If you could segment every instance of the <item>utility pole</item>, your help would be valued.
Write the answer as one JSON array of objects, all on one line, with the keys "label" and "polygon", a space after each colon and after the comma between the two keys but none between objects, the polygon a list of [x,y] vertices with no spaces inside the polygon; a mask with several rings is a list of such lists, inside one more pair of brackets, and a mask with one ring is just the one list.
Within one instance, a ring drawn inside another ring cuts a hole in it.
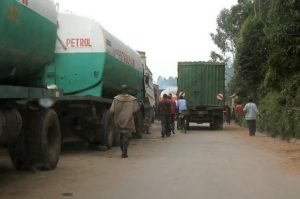
[{"label": "utility pole", "polygon": [[255,1],[256,0],[253,0],[253,3],[254,13],[256,17],[256,5],[254,4],[256,4]]},{"label": "utility pole", "polygon": [[259,12],[260,17],[262,15],[261,12],[261,2],[262,1],[258,0],[259,6],[259,10],[258,8]]},{"label": "utility pole", "polygon": [[257,0],[253,0],[253,3],[254,13],[256,17],[257,15],[256,7],[258,7],[258,15],[261,16],[261,0],[258,0],[258,6],[256,6],[256,4]]}]

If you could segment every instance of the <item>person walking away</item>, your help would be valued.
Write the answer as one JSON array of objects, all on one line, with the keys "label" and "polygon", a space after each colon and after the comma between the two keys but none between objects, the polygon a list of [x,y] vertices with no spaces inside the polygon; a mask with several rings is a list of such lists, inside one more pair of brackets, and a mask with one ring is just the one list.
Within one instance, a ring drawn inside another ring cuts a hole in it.
[{"label": "person walking away", "polygon": [[187,109],[187,102],[185,98],[183,98],[185,97],[181,95],[179,98],[179,100],[177,102],[178,118],[177,123],[177,129],[181,129],[181,124],[180,117],[179,117],[185,109],[186,111]]},{"label": "person walking away", "polygon": [[150,134],[150,131],[149,131],[152,121],[152,114],[153,110],[152,112],[153,107],[151,105],[148,97],[145,97],[144,108],[144,113],[145,117],[144,119],[144,123],[146,134]]},{"label": "person walking away", "polygon": [[172,98],[172,94],[169,94],[168,98],[170,99],[171,103],[171,110],[170,121],[170,125],[172,133],[175,134],[175,124],[176,108],[176,103],[174,99]]},{"label": "person walking away", "polygon": [[135,97],[128,94],[128,89],[126,85],[121,85],[122,93],[119,95],[115,96],[111,106],[110,109],[110,113],[113,114],[114,123],[117,131],[120,133],[120,145],[122,152],[122,158],[127,158],[128,156],[127,152],[131,135],[132,133],[136,132],[134,120],[134,114],[138,112],[139,110],[139,104],[136,98]]},{"label": "person walking away", "polygon": [[163,98],[159,103],[161,119],[161,129],[162,127],[161,133],[162,135],[160,136],[165,137],[165,136],[169,137],[171,132],[170,122],[171,108],[171,101],[168,99],[168,95],[164,93]]},{"label": "person walking away", "polygon": [[242,124],[243,116],[244,118],[243,106],[239,101],[236,106],[236,117],[238,125],[241,126]]},{"label": "person walking away", "polygon": [[255,103],[254,103],[252,98],[249,98],[249,101],[245,106],[243,110],[245,114],[245,118],[247,121],[247,123],[249,131],[249,135],[251,136],[255,136],[256,128],[256,117],[259,113],[259,112]]},{"label": "person walking away", "polygon": [[231,109],[229,105],[225,105],[225,117],[227,125],[230,125],[231,119]]}]

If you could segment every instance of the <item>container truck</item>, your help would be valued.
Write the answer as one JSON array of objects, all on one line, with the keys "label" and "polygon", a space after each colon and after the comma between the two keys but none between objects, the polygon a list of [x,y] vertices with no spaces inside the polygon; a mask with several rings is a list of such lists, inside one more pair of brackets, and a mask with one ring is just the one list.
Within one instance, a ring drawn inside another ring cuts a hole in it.
[{"label": "container truck", "polygon": [[[112,118],[108,113],[113,97],[120,93],[120,85],[127,84],[131,94],[135,95],[142,105],[144,97],[144,79],[142,62],[137,52],[133,50],[102,28],[99,23],[91,19],[72,14],[64,13],[58,15],[54,1],[50,0],[35,0],[29,1],[1,0],[0,5],[0,137],[0,147],[7,147],[12,161],[17,169],[33,168],[49,170],[55,168],[58,162],[62,143],[66,137],[76,136],[84,139],[93,145],[104,145],[108,147],[119,144],[119,134],[114,129]],[[141,113],[136,116],[137,134],[141,133],[143,117]]]},{"label": "container truck", "polygon": [[187,101],[187,128],[189,128],[189,123],[192,122],[201,124],[202,123],[209,123],[212,130],[213,129],[223,129],[224,92],[225,93],[225,63],[201,62],[178,62],[178,78],[177,82],[178,90],[178,95],[183,95]]}]

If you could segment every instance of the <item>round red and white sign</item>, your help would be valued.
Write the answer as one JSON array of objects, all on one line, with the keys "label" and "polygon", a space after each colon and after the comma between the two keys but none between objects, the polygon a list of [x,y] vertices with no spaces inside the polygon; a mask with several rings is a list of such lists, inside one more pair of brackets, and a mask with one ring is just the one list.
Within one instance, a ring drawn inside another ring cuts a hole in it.
[{"label": "round red and white sign", "polygon": [[217,95],[217,99],[220,100],[224,100],[224,95],[222,93],[218,93]]},{"label": "round red and white sign", "polygon": [[179,94],[179,96],[181,96],[185,97],[186,93],[184,91],[180,91]]}]

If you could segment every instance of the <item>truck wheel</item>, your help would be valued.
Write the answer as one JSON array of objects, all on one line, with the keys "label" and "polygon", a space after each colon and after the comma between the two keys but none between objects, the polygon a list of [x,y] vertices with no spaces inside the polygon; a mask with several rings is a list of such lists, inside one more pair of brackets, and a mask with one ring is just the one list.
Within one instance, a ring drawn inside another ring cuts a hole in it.
[{"label": "truck wheel", "polygon": [[211,130],[222,130],[223,128],[223,119],[220,117],[214,117],[212,123],[211,121],[210,126]]},{"label": "truck wheel", "polygon": [[218,125],[217,129],[219,130],[223,130],[223,119],[222,118],[218,118],[217,122],[218,120]]},{"label": "truck wheel", "polygon": [[[27,169],[29,164],[27,155],[28,153],[28,147],[26,136],[26,134],[24,130],[24,126],[21,126],[19,132],[13,139],[10,139],[10,140],[7,146],[8,146],[9,155],[11,160],[13,164],[17,170]],[[26,121],[28,117],[24,116],[24,114],[20,114],[17,110],[16,113],[10,112],[9,116],[7,120],[8,121],[14,121],[14,126],[18,126],[18,122],[17,122],[11,119],[13,118],[20,118],[17,120],[20,120],[24,122],[25,119]],[[8,128],[10,132],[15,132],[16,130],[17,129]],[[16,115],[14,116],[12,118],[12,115]],[[8,115],[8,113],[5,114]]]},{"label": "truck wheel", "polygon": [[47,109],[31,112],[31,116],[26,134],[28,141],[28,154],[29,158],[30,166],[35,169],[47,170],[51,170],[55,168],[58,162],[61,150],[62,137],[61,134],[59,121],[58,117],[56,113],[53,109]]},{"label": "truck wheel", "polygon": [[104,114],[104,122],[105,136],[106,144],[105,144],[109,150],[113,145],[114,143],[114,127],[113,118],[111,114],[107,111],[105,111]]},{"label": "truck wheel", "polygon": [[217,122],[216,118],[212,118],[214,119],[210,122],[210,129],[212,130],[216,130],[217,128]]},{"label": "truck wheel", "polygon": [[136,133],[134,134],[136,138],[141,139],[143,135],[145,130],[144,123],[144,118],[142,113],[141,110],[136,114],[134,121],[135,119],[135,123]]},{"label": "truck wheel", "polygon": [[23,131],[21,131],[19,135],[15,141],[9,144],[8,149],[11,161],[17,170],[25,169],[28,167],[28,163],[26,154],[27,150],[27,146],[25,136],[25,132]]}]

